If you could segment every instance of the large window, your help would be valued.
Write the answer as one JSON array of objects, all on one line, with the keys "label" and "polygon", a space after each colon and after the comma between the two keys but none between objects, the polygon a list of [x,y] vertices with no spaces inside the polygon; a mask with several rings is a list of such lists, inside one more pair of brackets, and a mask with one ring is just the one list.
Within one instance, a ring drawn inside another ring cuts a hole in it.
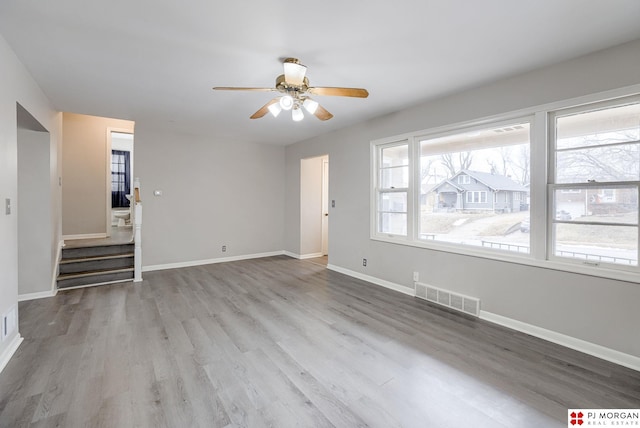
[{"label": "large window", "polygon": [[631,278],[626,272],[640,273],[638,261],[640,236],[639,212],[640,182],[640,95],[595,101],[566,109],[568,102],[546,108],[530,109],[527,116],[509,120],[483,120],[482,124],[443,128],[408,134],[396,140],[373,142],[372,238],[392,242],[501,259],[620,278]]},{"label": "large window", "polygon": [[[529,119],[523,119],[444,135],[430,135],[402,142],[382,145],[378,148],[377,234],[403,236],[410,240],[439,242],[527,253],[529,249],[529,234],[521,231],[521,223],[529,218],[527,198],[530,174],[529,145]],[[410,186],[412,176],[418,185]],[[417,169],[417,175],[410,169],[412,165]]]},{"label": "large window", "polygon": [[551,243],[553,256],[588,264],[614,264],[632,266],[638,266],[638,187],[640,180],[640,105],[637,100],[625,100],[612,103],[600,104],[555,112],[551,115],[554,132],[552,136],[555,157],[550,187],[552,195]]}]

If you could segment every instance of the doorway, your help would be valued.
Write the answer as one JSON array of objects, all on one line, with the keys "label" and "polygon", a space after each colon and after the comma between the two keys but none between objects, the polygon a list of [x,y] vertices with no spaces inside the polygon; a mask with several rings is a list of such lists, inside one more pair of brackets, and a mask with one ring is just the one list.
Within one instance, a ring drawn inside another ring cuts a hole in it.
[{"label": "doorway", "polygon": [[301,160],[301,166],[300,199],[301,203],[300,212],[301,237],[300,246],[300,258],[303,259],[324,257],[328,256],[329,250],[329,155],[314,157]]},{"label": "doorway", "polygon": [[109,161],[107,165],[107,236],[112,237],[120,235],[128,235],[132,233],[131,219],[133,218],[131,210],[133,205],[131,202],[134,178],[133,172],[134,140],[133,134],[127,130],[116,130],[109,127],[107,148]]}]

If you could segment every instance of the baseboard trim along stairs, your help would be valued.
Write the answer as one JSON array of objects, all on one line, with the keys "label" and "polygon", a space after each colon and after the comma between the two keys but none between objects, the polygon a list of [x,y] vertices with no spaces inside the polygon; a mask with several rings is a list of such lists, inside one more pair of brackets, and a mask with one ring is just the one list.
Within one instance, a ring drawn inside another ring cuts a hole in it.
[{"label": "baseboard trim along stairs", "polygon": [[59,275],[57,279],[57,289],[63,289],[133,280],[134,276],[134,243],[128,244],[117,244],[63,248],[61,260],[59,264]]}]

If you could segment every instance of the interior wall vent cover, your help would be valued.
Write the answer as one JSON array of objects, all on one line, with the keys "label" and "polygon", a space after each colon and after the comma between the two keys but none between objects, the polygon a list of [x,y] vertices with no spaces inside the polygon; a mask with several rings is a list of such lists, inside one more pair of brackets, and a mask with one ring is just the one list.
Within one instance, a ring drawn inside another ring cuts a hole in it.
[{"label": "interior wall vent cover", "polygon": [[452,292],[452,291],[442,289],[418,282],[415,283],[415,296],[434,303],[456,310],[478,317],[480,309],[480,300],[476,298]]}]

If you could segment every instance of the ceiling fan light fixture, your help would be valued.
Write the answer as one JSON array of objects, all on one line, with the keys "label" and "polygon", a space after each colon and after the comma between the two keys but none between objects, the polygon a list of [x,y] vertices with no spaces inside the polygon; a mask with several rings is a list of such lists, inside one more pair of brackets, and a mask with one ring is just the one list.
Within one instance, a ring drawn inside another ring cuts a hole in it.
[{"label": "ceiling fan light fixture", "polygon": [[303,107],[311,114],[315,114],[319,104],[315,101],[309,98],[306,98],[303,103]]},{"label": "ceiling fan light fixture", "polygon": [[306,73],[306,66],[299,64],[298,60],[293,58],[288,58],[284,63],[284,73],[286,82],[291,85],[301,86],[304,82],[304,78]]},{"label": "ceiling fan light fixture", "polygon": [[294,101],[292,97],[288,95],[284,95],[286,96],[281,97],[279,103],[280,107],[284,110],[291,110],[294,105]]},{"label": "ceiling fan light fixture", "polygon": [[292,110],[292,120],[297,121],[303,120],[305,115],[303,109],[323,122],[330,119],[334,116],[309,96],[329,96],[365,98],[369,96],[368,90],[361,88],[339,87],[320,87],[310,86],[309,80],[306,76],[307,67],[303,65],[295,58],[287,58],[283,60],[284,74],[278,75],[275,82],[275,87],[213,87],[214,90],[230,91],[277,92],[278,94],[254,113],[249,119],[260,119],[270,112],[275,118],[284,110]]},{"label": "ceiling fan light fixture", "polygon": [[279,101],[268,106],[268,109],[271,114],[275,117],[277,117],[282,110],[282,106],[281,108]]},{"label": "ceiling fan light fixture", "polygon": [[292,112],[292,117],[293,121],[298,122],[304,119],[304,114],[300,108],[298,107],[296,108],[294,108]]}]

